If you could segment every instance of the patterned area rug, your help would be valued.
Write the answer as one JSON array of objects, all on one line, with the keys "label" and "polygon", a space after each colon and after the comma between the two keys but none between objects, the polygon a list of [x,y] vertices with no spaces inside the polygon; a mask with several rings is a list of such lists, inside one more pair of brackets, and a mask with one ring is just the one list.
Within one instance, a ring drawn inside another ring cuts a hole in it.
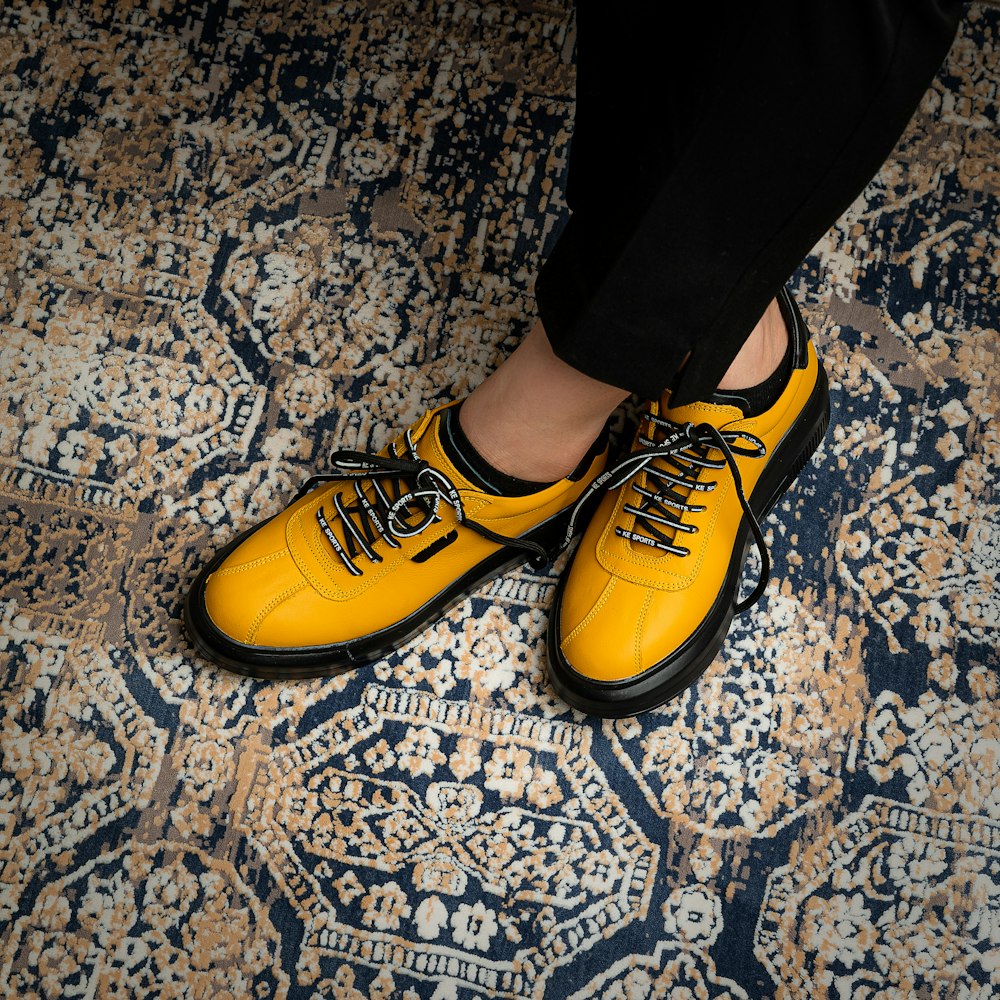
[{"label": "patterned area rug", "polygon": [[0,995],[12,998],[115,997],[383,1000],[903,997],[988,999],[1000,990],[999,422],[999,8],[973,4],[950,56],[889,162],[792,278],[833,380],[834,421],[824,446],[766,526],[775,569],[765,602],[740,620],[697,690],[653,714],[608,724],[571,712],[546,685],[542,653],[546,608],[560,566],[509,573],[382,664],[334,680],[288,684],[242,681],[196,659],[179,625],[178,602],[207,551],[279,507],[334,446],[376,448],[430,405],[467,392],[521,337],[532,319],[532,279],[565,219],[564,182],[573,86],[571,5],[563,0],[510,3],[129,2],[11,2],[0,12],[0,522],[3,526],[0,615]]}]

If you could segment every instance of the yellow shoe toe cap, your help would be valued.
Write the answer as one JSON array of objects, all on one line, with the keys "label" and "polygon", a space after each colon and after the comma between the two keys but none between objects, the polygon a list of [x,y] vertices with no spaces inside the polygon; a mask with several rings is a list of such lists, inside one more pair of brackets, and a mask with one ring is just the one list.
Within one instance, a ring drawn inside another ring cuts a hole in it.
[{"label": "yellow shoe toe cap", "polygon": [[[561,650],[568,663],[576,673],[595,681],[613,681],[634,676],[642,671],[642,637],[648,596],[629,583],[609,575],[597,593],[572,593],[568,587],[561,612]],[[589,586],[580,589],[593,590],[594,574],[590,574]]]},{"label": "yellow shoe toe cap", "polygon": [[[205,608],[214,626],[235,642],[251,645],[261,645],[259,634],[261,626],[274,609],[305,586],[306,582],[289,552],[284,549],[265,555],[255,555],[258,545],[248,546],[244,543],[231,553],[219,568],[209,576],[205,586]],[[256,536],[251,536],[248,542],[253,542]]]}]

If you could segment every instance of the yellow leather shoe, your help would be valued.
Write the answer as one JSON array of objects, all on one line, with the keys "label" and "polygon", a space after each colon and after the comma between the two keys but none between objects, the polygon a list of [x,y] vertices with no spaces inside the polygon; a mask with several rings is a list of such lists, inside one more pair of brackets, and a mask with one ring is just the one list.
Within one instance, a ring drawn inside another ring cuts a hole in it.
[{"label": "yellow leather shoe", "polygon": [[440,408],[427,414],[378,455],[341,451],[331,456],[335,472],[310,478],[288,509],[234,539],[198,574],[185,603],[185,624],[196,647],[205,657],[238,673],[261,678],[302,678],[328,675],[375,661],[396,649],[490,579],[527,559],[543,565],[564,547],[573,507],[606,462],[606,448],[589,456],[573,476],[523,497],[501,497],[484,492],[468,482],[448,460],[439,437]]},{"label": "yellow leather shoe", "polygon": [[[719,392],[711,401],[669,408],[669,392],[643,415],[631,453],[594,483],[590,491],[608,488],[556,592],[548,629],[549,676],[557,692],[570,705],[590,714],[618,718],[656,708],[693,684],[717,655],[735,615],[755,604],[766,588],[770,565],[759,524],[819,446],[829,422],[829,385],[793,299],[784,290],[778,298],[791,336],[792,370],[788,384],[770,410],[748,418],[738,399]],[[761,575],[753,594],[738,604],[738,594],[747,548],[752,537],[761,552]]]}]

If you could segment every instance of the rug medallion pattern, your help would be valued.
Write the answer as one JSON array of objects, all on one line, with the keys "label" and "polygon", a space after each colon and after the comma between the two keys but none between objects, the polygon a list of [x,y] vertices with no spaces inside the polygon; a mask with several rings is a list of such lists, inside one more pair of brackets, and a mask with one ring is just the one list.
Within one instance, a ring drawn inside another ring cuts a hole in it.
[{"label": "rug medallion pattern", "polygon": [[572,5],[561,0],[514,3],[221,0],[69,3],[17,0],[0,10],[0,734],[0,996],[375,1000],[773,998],[988,1000],[1000,991],[1000,564],[1000,366],[997,359],[1000,285],[1000,7],[971,4],[954,47],[889,161],[790,279],[831,377],[834,417],[824,445],[764,526],[775,569],[763,604],[736,621],[722,652],[694,691],[643,717],[602,723],[567,709],[545,682],[543,634],[553,585],[564,564],[514,571],[473,595],[395,655],[355,674],[287,685],[240,680],[198,660],[179,626],[179,602],[206,552],[279,507],[334,447],[376,449],[429,406],[466,393],[517,343],[533,319],[533,279],[567,217],[564,190],[574,88]]}]

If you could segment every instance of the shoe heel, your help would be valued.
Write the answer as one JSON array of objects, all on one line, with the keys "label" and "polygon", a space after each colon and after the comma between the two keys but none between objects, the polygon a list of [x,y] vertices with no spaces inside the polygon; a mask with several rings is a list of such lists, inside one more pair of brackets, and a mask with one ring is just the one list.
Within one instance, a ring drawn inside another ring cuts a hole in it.
[{"label": "shoe heel", "polygon": [[828,384],[825,372],[821,369],[817,389],[818,417],[814,417],[815,422],[812,431],[806,441],[789,464],[780,468],[778,481],[772,485],[769,497],[758,513],[758,519],[763,520],[794,482],[815,453],[826,434],[831,419]]}]

